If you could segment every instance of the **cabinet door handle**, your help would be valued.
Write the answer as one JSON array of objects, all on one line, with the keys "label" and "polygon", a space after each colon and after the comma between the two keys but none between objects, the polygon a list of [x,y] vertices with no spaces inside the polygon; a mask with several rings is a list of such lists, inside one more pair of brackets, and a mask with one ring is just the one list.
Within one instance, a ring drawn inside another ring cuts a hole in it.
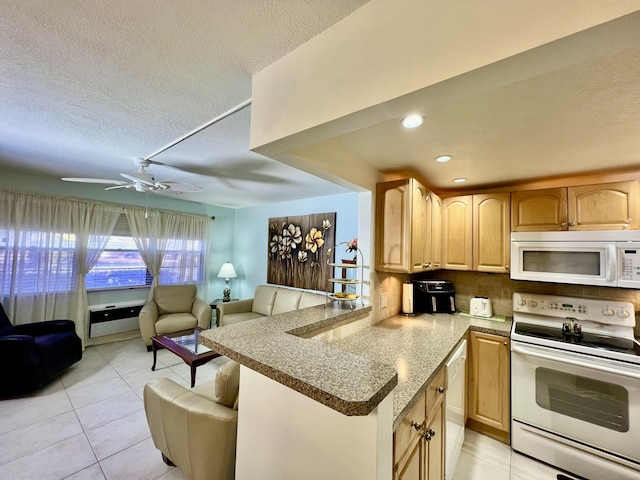
[{"label": "cabinet door handle", "polygon": [[427,429],[427,430],[422,436],[426,441],[430,441],[436,434],[436,432],[432,429]]},{"label": "cabinet door handle", "polygon": [[567,222],[561,222],[561,226],[564,227],[568,226],[567,225]]},{"label": "cabinet door handle", "polygon": [[424,427],[422,424],[418,424],[418,423],[414,421],[415,422],[411,422],[411,427],[415,428],[414,429],[422,434],[422,431]]},{"label": "cabinet door handle", "polygon": [[445,390],[442,386],[439,386],[435,388],[438,393],[443,394]]},{"label": "cabinet door handle", "polygon": [[572,227],[576,225],[575,222],[569,222],[569,226]]},{"label": "cabinet door handle", "polygon": [[435,267],[439,267],[440,266],[440,262],[435,262],[434,265]]}]

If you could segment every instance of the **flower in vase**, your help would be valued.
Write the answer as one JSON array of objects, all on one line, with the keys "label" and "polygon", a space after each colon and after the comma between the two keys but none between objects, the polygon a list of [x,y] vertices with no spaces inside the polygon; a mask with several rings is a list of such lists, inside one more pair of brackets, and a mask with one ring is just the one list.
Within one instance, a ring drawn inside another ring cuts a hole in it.
[{"label": "flower in vase", "polygon": [[353,252],[357,251],[358,247],[358,241],[357,237],[347,242],[347,247],[346,251],[349,252]]}]

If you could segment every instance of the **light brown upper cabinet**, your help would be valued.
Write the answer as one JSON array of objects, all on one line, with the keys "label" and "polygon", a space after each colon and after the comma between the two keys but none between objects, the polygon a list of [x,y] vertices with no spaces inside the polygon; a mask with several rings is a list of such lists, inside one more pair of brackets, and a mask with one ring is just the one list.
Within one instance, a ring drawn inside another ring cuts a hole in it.
[{"label": "light brown upper cabinet", "polygon": [[442,247],[443,263],[443,268],[451,270],[472,270],[473,242],[472,220],[473,218],[473,199],[472,195],[461,196],[445,198],[442,201],[442,231],[443,243]]},{"label": "light brown upper cabinet", "polygon": [[412,178],[403,180],[381,183],[377,185],[376,198],[376,270],[389,272],[414,273],[437,269],[440,265],[440,198],[417,181]]},{"label": "light brown upper cabinet", "polygon": [[511,199],[512,231],[546,231],[567,230],[567,188],[550,189],[512,192]]},{"label": "light brown upper cabinet", "polygon": [[506,193],[498,193],[494,194],[485,194],[473,195],[473,270],[484,272],[505,273],[509,270],[510,248],[510,195]]},{"label": "light brown upper cabinet", "polygon": [[434,194],[432,195],[433,203],[432,236],[432,250],[431,254],[432,258],[432,269],[437,269],[441,267],[442,263],[442,241],[443,243],[442,234],[442,200],[438,195]]},{"label": "light brown upper cabinet", "polygon": [[640,229],[638,184],[637,180],[622,182],[562,188],[512,192],[512,231],[551,231],[574,230],[607,230]]},{"label": "light brown upper cabinet", "polygon": [[443,242],[443,268],[453,270],[471,270],[487,272],[498,272],[503,273],[508,271],[509,256],[510,208],[510,197],[508,193],[469,195],[447,198],[443,199],[442,218]]}]

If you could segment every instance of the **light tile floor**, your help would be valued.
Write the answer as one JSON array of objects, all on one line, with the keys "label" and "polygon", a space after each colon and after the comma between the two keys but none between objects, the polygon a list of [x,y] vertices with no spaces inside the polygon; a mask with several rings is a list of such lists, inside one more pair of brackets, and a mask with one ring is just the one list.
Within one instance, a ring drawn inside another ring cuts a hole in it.
[{"label": "light tile floor", "polygon": [[571,478],[577,478],[513,451],[509,446],[491,438],[466,428],[464,442],[454,474],[454,480],[556,480],[558,474],[567,475]]},{"label": "light tile floor", "polygon": [[[153,445],[145,418],[142,396],[143,386],[153,378],[167,377],[186,387],[190,384],[190,369],[178,357],[165,350],[159,351],[156,372],[151,372],[152,356],[138,338],[86,348],[82,360],[66,371],[61,377],[33,395],[0,401],[0,479],[23,480],[156,480],[186,480],[179,469],[165,465],[158,450]],[[558,471],[511,451],[508,446],[468,429],[453,480],[555,480]],[[197,368],[196,384],[213,379],[218,367],[228,360],[224,356]]]},{"label": "light tile floor", "polygon": [[[151,371],[153,356],[138,338],[101,345],[88,347],[83,354],[82,360],[67,370],[62,376],[32,395],[0,401],[0,479],[23,480],[69,479],[78,480],[186,480],[185,476],[178,469],[164,464],[160,453],[153,445],[146,420],[142,398],[143,386],[152,379],[162,377],[169,378],[186,387],[190,386],[190,369],[179,357],[165,350],[158,351],[158,362],[155,372]],[[218,367],[229,359],[221,357],[197,368],[196,385],[214,378]]]}]

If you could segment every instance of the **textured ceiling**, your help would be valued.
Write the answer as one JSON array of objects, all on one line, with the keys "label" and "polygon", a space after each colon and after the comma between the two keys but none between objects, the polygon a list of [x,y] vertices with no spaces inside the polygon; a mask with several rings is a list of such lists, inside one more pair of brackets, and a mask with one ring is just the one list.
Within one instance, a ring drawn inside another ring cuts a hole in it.
[{"label": "textured ceiling", "polygon": [[[251,79],[255,74],[362,6],[364,0],[210,0],[204,1],[134,0],[87,1],[83,0],[5,0],[0,17],[0,167],[37,172],[55,179],[66,176],[120,179],[119,174],[135,171],[134,158],[147,156],[251,97]],[[362,129],[324,125],[334,137],[317,144],[313,139],[289,153],[310,165],[338,169],[349,159],[356,159],[384,172],[415,172],[437,191],[460,189],[451,182],[456,176],[469,178],[465,188],[484,188],[519,181],[616,169],[638,169],[640,160],[640,13],[634,13],[470,72],[352,115],[370,127]],[[185,194],[180,198],[229,207],[240,207],[345,192],[342,187],[249,151],[251,108],[246,108],[157,156],[149,170],[159,180],[199,184],[203,192]],[[423,112],[426,124],[410,132],[399,127],[400,116],[408,110]],[[436,164],[432,158],[445,152],[455,157],[448,164]]]},{"label": "textured ceiling", "polygon": [[[334,122],[330,138],[318,142],[329,124],[303,131],[295,140],[299,146],[287,152],[291,157],[318,164],[331,156],[342,161],[361,160],[392,177],[409,173],[424,179],[430,187],[439,192],[492,188],[558,177],[611,172],[640,171],[640,10],[419,90],[360,111]],[[408,112],[420,112],[425,118],[423,125],[412,130],[401,128],[400,119]],[[445,153],[454,157],[449,163],[436,163],[435,158]],[[349,119],[369,125],[363,128],[354,128]],[[464,184],[452,183],[455,178],[467,178]]]},{"label": "textured ceiling", "polygon": [[[119,179],[119,173],[136,171],[132,159],[146,156],[251,97],[251,76],[359,8],[366,0],[213,0],[188,2],[164,0],[112,0],[103,2],[78,0],[6,0],[0,16],[0,167],[30,171],[54,178],[66,176]],[[224,206],[237,207],[344,192],[342,188],[249,151],[250,108],[246,108],[158,156],[149,170],[160,181],[177,181],[196,184],[204,188],[201,193],[184,194],[181,198]]]}]

